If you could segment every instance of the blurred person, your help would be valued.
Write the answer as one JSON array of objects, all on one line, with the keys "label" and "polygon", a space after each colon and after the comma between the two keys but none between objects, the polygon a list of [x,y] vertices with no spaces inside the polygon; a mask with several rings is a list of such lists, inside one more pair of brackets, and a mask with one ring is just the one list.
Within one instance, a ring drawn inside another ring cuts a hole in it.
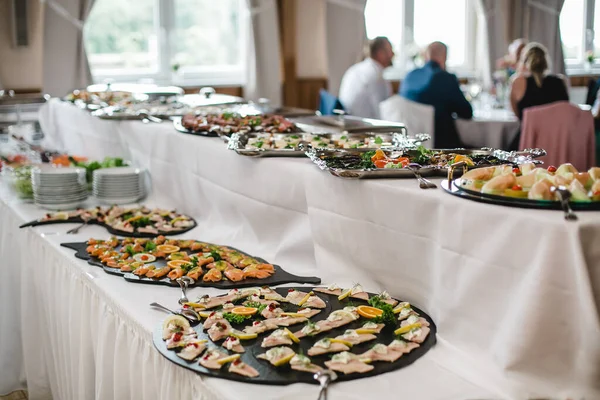
[{"label": "blurred person", "polygon": [[[510,98],[511,108],[521,122],[524,109],[531,107],[548,104],[559,101],[569,101],[568,84],[564,76],[549,74],[549,62],[546,48],[542,45],[538,43],[532,42],[524,47],[521,58],[522,71],[517,73],[514,77],[510,89]],[[510,146],[509,150],[518,150],[520,135],[519,131]]]},{"label": "blurred person", "polygon": [[392,62],[394,54],[390,41],[385,37],[377,37],[370,42],[369,49],[369,57],[362,61],[350,67],[345,73],[341,82],[339,94],[339,99],[345,109],[349,114],[365,118],[379,118],[379,103],[393,95],[391,83],[383,79],[383,72],[385,68],[392,66]]},{"label": "blurred person", "polygon": [[509,77],[518,72],[523,72],[520,70],[521,66],[520,63],[523,49],[527,44],[527,40],[520,38],[513,41],[508,47],[508,54],[497,60],[496,65],[497,69],[501,70],[506,69]]},{"label": "blurred person", "polygon": [[458,136],[454,120],[455,115],[461,118],[470,119],[473,113],[471,105],[464,96],[460,88],[459,82],[456,76],[446,71],[447,47],[444,43],[436,41],[428,46],[425,53],[426,64],[421,68],[416,69],[407,74],[400,87],[400,95],[412,101],[433,106],[435,110],[435,121],[434,126],[435,140],[434,147],[439,148],[451,148],[464,147]]}]

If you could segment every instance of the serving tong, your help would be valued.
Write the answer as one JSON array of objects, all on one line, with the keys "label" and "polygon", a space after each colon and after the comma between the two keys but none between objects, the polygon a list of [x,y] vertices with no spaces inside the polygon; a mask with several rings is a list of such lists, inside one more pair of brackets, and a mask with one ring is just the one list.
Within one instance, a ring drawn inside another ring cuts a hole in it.
[{"label": "serving tong", "polygon": [[327,400],[328,396],[327,397],[327,392],[329,384],[337,379],[337,374],[333,371],[328,369],[326,370],[321,370],[317,372],[313,375],[314,379],[318,381],[321,389],[318,396],[317,400]]},{"label": "serving tong", "polygon": [[576,221],[578,218],[576,214],[573,211],[569,203],[569,200],[572,196],[571,192],[563,186],[559,186],[557,187],[551,187],[551,191],[557,195],[561,204],[562,210],[563,208],[564,216],[565,220],[570,221]]},{"label": "serving tong", "polygon": [[419,171],[421,167],[421,165],[416,163],[412,163],[408,164],[406,168],[407,168],[411,171],[412,171],[419,183],[419,187],[422,189],[433,189],[437,188],[437,185],[430,181],[422,177]]}]

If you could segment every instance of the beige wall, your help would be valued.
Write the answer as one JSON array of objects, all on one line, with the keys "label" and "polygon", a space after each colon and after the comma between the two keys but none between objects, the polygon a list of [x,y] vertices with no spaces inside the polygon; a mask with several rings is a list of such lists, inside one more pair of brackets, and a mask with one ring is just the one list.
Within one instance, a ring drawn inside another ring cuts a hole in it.
[{"label": "beige wall", "polygon": [[42,35],[43,15],[39,0],[19,0],[22,1],[28,1],[29,23],[29,46],[20,48],[12,47],[12,41],[10,32],[11,20],[9,13],[11,8],[9,0],[0,0],[0,87],[15,89],[41,89],[42,85]]},{"label": "beige wall", "polygon": [[296,25],[297,35],[297,73],[299,78],[327,77],[327,66],[325,32],[325,20],[326,4],[325,0],[297,0],[297,21]]}]

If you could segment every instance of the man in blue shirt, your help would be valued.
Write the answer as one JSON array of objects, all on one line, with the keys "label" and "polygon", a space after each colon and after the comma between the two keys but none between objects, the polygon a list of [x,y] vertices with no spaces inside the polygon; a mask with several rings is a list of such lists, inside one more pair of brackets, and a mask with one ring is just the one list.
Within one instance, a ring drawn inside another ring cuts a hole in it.
[{"label": "man in blue shirt", "polygon": [[433,42],[428,47],[426,53],[426,64],[421,68],[411,71],[401,83],[400,95],[412,101],[433,106],[435,110],[435,140],[434,147],[439,148],[449,148],[464,147],[459,138],[454,120],[455,116],[467,119],[472,118],[472,107],[461,92],[458,80],[456,76],[446,71],[447,47],[443,42]]}]

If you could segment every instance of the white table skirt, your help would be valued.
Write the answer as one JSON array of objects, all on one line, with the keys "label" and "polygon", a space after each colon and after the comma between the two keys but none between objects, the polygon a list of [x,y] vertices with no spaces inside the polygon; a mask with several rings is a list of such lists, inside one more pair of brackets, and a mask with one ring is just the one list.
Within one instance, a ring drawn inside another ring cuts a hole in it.
[{"label": "white table skirt", "polygon": [[[147,306],[153,301],[175,308],[179,291],[169,287],[140,285],[129,283],[75,258],[72,250],[60,247],[60,243],[86,240],[90,237],[106,236],[105,229],[95,226],[86,227],[78,236],[64,234],[73,224],[44,226],[17,231],[19,235],[14,235],[16,226],[39,215],[39,209],[30,204],[21,204],[2,188],[0,192],[0,218],[11,223],[0,225],[0,234],[11,249],[18,248],[19,241],[28,245],[17,253],[21,256],[20,268],[13,268],[17,275],[3,294],[12,296],[11,305],[20,300],[26,313],[22,313],[23,356],[30,399],[197,399],[237,399],[242,392],[245,398],[267,400],[317,398],[317,386],[297,383],[283,388],[252,385],[203,377],[172,364],[155,350],[152,343],[152,332],[166,315]],[[405,395],[414,398],[434,399],[461,398],[490,398],[493,394],[447,370],[439,363],[438,358],[452,357],[453,349],[441,342],[424,357],[409,367],[365,381],[347,382],[330,388],[330,399],[363,399],[370,396],[384,397],[401,384]],[[215,242],[223,233],[207,229],[213,225],[201,223],[186,237],[200,237]],[[6,350],[8,339],[17,337],[18,324],[1,324],[0,350]],[[255,249],[247,243],[232,238],[226,242],[255,254]],[[21,360],[16,351],[3,367],[3,371],[15,370],[15,363]],[[219,290],[194,288],[188,292],[191,297],[207,293],[214,295]],[[312,268],[299,264],[292,267],[295,273],[307,273]]]},{"label": "white table skirt", "polygon": [[[531,396],[600,397],[600,325],[597,311],[600,306],[600,252],[592,245],[600,234],[600,214],[580,213],[580,222],[566,223],[559,212],[514,209],[463,201],[440,191],[420,191],[413,180],[360,182],[338,179],[318,170],[306,159],[247,159],[225,149],[219,139],[199,138],[178,133],[169,124],[147,125],[137,121],[111,122],[110,139],[88,130],[62,130],[63,124],[93,124],[86,113],[77,109],[69,121],[58,118],[42,123],[50,138],[59,137],[66,151],[78,153],[90,149],[98,158],[111,153],[106,143],[124,143],[133,160],[151,169],[154,190],[151,201],[162,206],[174,206],[197,217],[204,230],[198,230],[200,237],[241,247],[282,265],[294,273],[317,274],[326,282],[347,284],[359,281],[372,291],[387,289],[393,295],[413,302],[430,313],[438,325],[439,344],[430,355],[437,365],[451,370],[502,397],[519,398]],[[104,293],[117,306],[131,306],[132,292],[147,300],[131,309],[129,316],[140,319],[150,314],[144,304],[157,298],[156,292],[127,283],[126,294]],[[52,102],[47,107],[57,109],[49,114],[58,116],[66,105]],[[145,334],[161,319],[153,312]],[[79,136],[73,142],[59,132]],[[426,358],[413,365],[420,369]],[[93,236],[89,230],[83,237]]]}]

